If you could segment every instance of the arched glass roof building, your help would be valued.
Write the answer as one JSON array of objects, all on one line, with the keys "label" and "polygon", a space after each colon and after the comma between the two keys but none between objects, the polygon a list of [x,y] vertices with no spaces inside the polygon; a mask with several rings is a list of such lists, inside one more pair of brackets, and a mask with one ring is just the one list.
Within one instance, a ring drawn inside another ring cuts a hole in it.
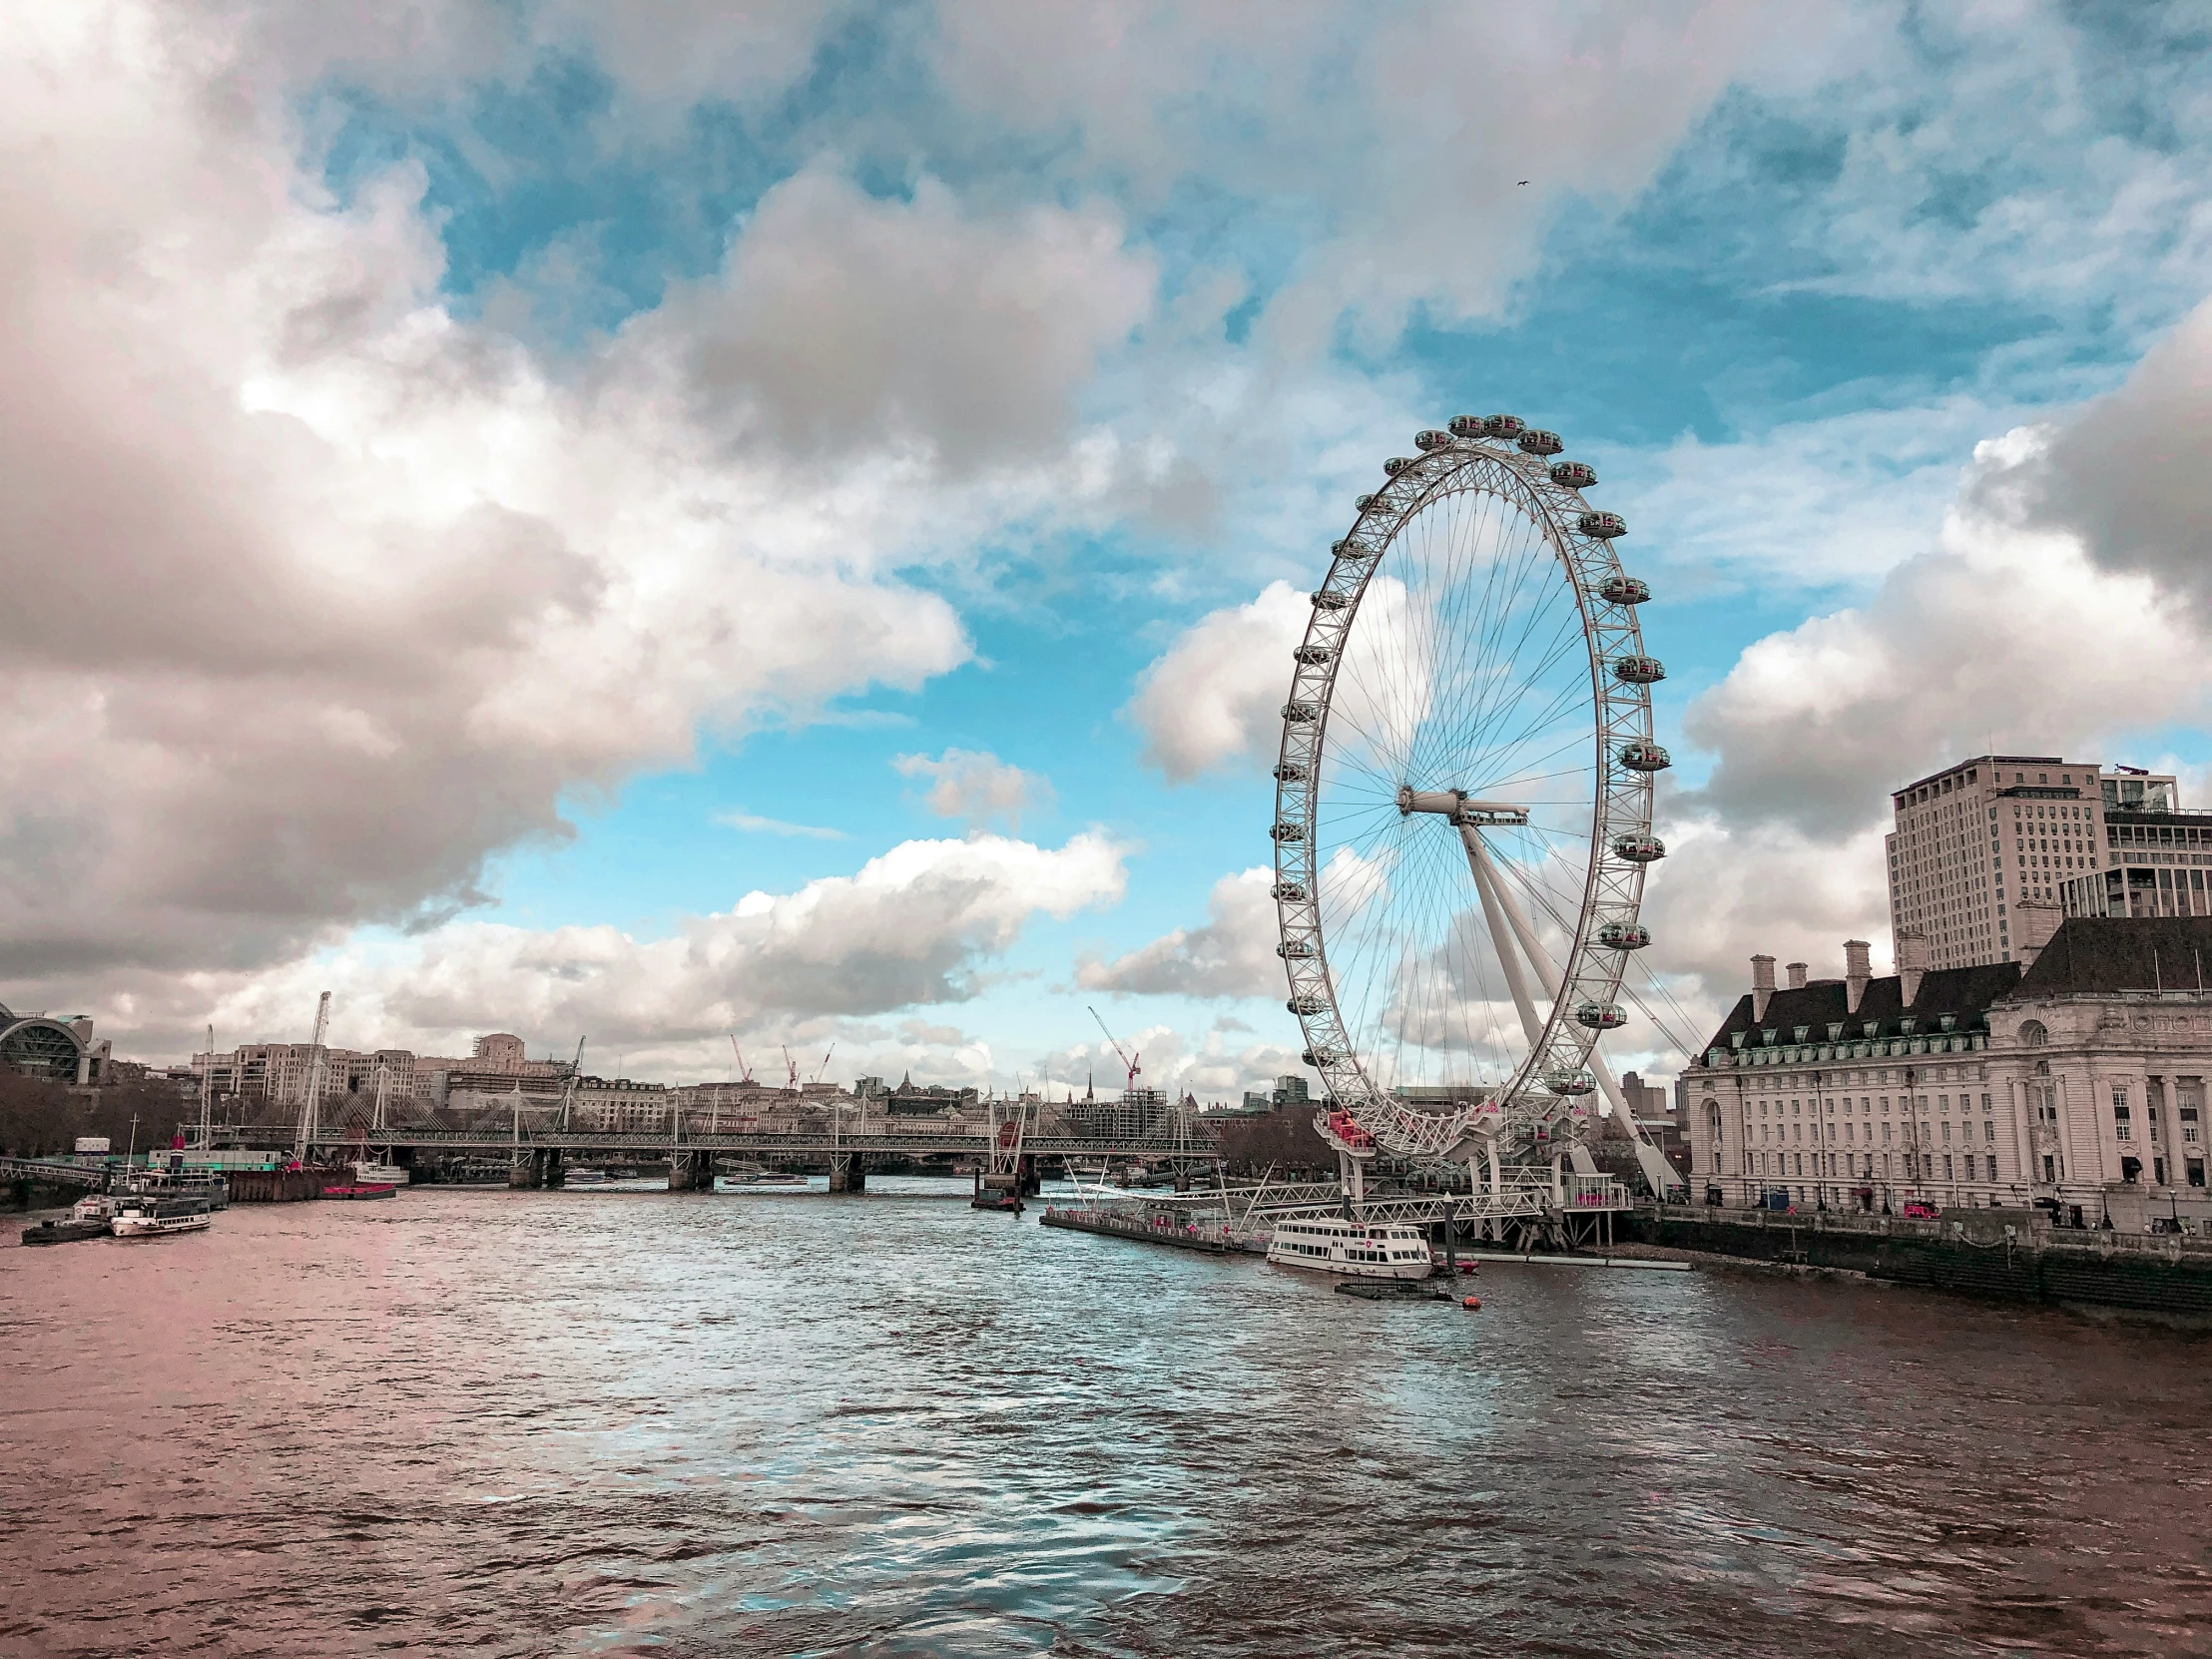
[{"label": "arched glass roof building", "polygon": [[89,1050],[90,1021],[83,1022],[82,1035],[77,1023],[39,1014],[15,1014],[0,1004],[0,1068],[73,1085],[83,1080],[84,1063]]}]

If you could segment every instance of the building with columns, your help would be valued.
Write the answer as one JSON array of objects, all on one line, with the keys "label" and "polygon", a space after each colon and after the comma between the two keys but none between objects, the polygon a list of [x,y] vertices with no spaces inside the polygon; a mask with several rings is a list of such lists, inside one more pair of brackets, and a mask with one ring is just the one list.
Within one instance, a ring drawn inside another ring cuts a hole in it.
[{"label": "building with columns", "polygon": [[1898,974],[1874,978],[1866,942],[1847,942],[1843,976],[1814,980],[1796,963],[1778,987],[1772,957],[1753,958],[1753,983],[1683,1077],[1695,1193],[1711,1204],[1899,1211],[1906,1205],[2043,1207],[2075,1225],[2212,1227],[2206,1183],[2206,1079],[2212,1076],[2212,996],[2202,972],[2212,948],[2212,918],[2068,918],[2026,960],[1932,968],[1925,938],[1901,936]]}]

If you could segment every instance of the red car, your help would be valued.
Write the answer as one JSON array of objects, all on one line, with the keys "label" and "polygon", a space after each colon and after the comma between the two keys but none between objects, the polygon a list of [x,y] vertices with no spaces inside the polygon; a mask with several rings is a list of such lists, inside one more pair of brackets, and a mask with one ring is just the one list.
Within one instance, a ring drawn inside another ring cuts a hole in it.
[{"label": "red car", "polygon": [[1912,1200],[1906,1202],[1903,1207],[1903,1216],[1907,1219],[1937,1219],[1938,1212],[1936,1206],[1926,1201]]}]

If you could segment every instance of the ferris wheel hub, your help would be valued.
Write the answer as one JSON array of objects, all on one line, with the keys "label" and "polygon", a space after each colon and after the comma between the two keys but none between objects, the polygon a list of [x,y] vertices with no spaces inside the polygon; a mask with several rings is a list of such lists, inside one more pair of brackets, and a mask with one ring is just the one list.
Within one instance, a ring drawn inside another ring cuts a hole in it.
[{"label": "ferris wheel hub", "polygon": [[1528,810],[1513,803],[1475,799],[1462,790],[1416,791],[1409,786],[1401,786],[1396,793],[1396,802],[1401,818],[1417,813],[1442,816],[1458,827],[1527,826]]}]

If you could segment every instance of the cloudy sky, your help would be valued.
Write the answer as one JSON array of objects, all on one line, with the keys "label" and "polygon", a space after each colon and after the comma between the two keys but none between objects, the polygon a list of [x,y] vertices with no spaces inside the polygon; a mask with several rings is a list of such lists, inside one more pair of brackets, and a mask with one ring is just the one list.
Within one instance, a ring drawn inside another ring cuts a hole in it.
[{"label": "cloudy sky", "polygon": [[[2212,5],[1551,0],[1551,4],[730,0],[0,0],[0,1002],[94,1016],[126,1055],[174,1061],[198,1040],[301,1039],[328,987],[337,1043],[446,1051],[491,1028],[635,1077],[723,1077],[734,1029],[753,1059],[944,1079],[1110,1076],[1086,1002],[1145,1052],[1148,1079],[1226,1095],[1295,1062],[1265,886],[1275,720],[1305,599],[1382,459],[1454,412],[1509,410],[1563,432],[1631,526],[1671,773],[1648,912],[1681,1031],[1705,1021],[1762,948],[1836,972],[1847,935],[1889,948],[1878,855],[1889,787],[1989,745],[2177,768],[2203,805],[2212,651]],[[1670,1068],[1668,1033],[1643,1020],[1609,1042],[1621,1064]]]}]

